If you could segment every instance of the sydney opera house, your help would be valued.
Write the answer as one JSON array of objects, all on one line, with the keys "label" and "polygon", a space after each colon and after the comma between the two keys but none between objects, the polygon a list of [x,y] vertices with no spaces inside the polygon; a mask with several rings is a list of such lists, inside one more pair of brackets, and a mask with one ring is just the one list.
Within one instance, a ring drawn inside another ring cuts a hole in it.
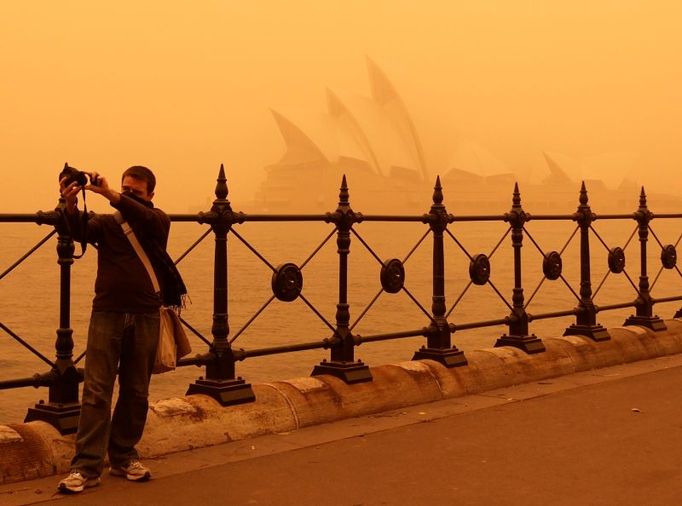
[{"label": "sydney opera house", "polygon": [[[381,69],[373,61],[367,60],[371,96],[327,90],[327,111],[312,118],[290,117],[271,111],[287,148],[280,160],[266,167],[266,177],[254,199],[254,207],[265,212],[325,212],[335,209],[341,175],[347,175],[353,209],[362,212],[385,212],[408,214],[427,212],[430,203],[436,172],[427,167],[424,150],[416,127],[403,100]],[[457,141],[447,148],[453,153],[451,166],[438,168],[445,195],[445,202],[450,212],[465,214],[484,211],[503,212],[510,207],[514,182],[520,182],[524,208],[538,212],[552,211],[572,212],[577,204],[580,182],[579,178],[570,177],[551,155],[543,153],[549,174],[540,182],[529,182],[506,170],[505,164],[476,143]],[[609,188],[600,180],[586,180],[591,202],[603,211],[632,211],[637,206],[639,190],[635,183],[624,179],[617,188]]]}]

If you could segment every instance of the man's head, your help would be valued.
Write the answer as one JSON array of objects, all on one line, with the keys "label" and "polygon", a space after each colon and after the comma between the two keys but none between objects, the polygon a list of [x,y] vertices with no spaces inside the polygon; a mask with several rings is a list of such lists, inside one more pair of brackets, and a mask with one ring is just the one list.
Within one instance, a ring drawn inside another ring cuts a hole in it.
[{"label": "man's head", "polygon": [[156,179],[153,173],[149,168],[142,166],[132,166],[123,172],[121,186],[123,192],[129,192],[145,200],[151,201],[154,195],[154,191],[156,183]]}]

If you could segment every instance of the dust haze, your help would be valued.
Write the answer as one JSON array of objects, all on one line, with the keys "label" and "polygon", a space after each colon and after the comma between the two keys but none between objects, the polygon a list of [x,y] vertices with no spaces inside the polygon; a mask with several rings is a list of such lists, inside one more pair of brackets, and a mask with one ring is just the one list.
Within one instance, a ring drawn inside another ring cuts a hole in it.
[{"label": "dust haze", "polygon": [[[476,174],[512,173],[521,182],[540,183],[549,176],[547,153],[572,180],[601,179],[607,187],[616,188],[626,179],[655,192],[682,195],[682,183],[677,176],[682,159],[682,102],[680,98],[682,34],[678,27],[682,4],[673,0],[541,2],[535,1],[359,1],[327,2],[294,0],[249,2],[191,1],[94,3],[86,1],[5,2],[0,10],[0,65],[3,70],[0,100],[0,147],[3,169],[0,212],[28,212],[55,207],[57,174],[65,162],[85,170],[98,170],[116,182],[124,167],[141,163],[154,169],[159,180],[156,202],[167,211],[182,212],[208,207],[221,162],[226,166],[231,200],[236,206],[253,202],[267,176],[265,167],[279,164],[288,150],[272,111],[280,114],[314,139],[320,133],[303,128],[304,118],[328,113],[329,91],[371,97],[367,57],[384,73],[401,98],[420,140],[428,179],[456,168]],[[378,158],[394,148],[381,130],[370,134]]]}]

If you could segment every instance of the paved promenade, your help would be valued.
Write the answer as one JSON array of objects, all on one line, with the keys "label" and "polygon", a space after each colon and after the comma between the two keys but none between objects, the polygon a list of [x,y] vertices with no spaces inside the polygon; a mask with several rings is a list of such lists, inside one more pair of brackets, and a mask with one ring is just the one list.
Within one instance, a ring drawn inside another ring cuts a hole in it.
[{"label": "paved promenade", "polygon": [[36,504],[85,505],[115,504],[136,505],[176,504],[229,505],[490,505],[682,505],[682,356],[672,356],[607,368],[371,416],[359,418],[172,455],[148,461],[154,472],[154,480],[141,485],[105,475],[101,486],[75,496],[54,495],[57,477],[0,486],[0,505]]}]

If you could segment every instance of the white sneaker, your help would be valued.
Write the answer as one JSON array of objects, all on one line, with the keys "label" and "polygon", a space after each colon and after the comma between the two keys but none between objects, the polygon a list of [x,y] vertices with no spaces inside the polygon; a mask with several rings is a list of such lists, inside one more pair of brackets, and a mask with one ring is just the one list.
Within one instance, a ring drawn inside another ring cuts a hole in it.
[{"label": "white sneaker", "polygon": [[131,481],[148,481],[151,477],[151,471],[138,460],[133,460],[124,466],[112,466],[110,469],[110,475],[124,477]]},{"label": "white sneaker", "polygon": [[94,487],[100,484],[100,477],[87,478],[77,471],[73,471],[65,478],[60,481],[57,488],[60,493],[73,494],[82,492],[86,488]]}]

